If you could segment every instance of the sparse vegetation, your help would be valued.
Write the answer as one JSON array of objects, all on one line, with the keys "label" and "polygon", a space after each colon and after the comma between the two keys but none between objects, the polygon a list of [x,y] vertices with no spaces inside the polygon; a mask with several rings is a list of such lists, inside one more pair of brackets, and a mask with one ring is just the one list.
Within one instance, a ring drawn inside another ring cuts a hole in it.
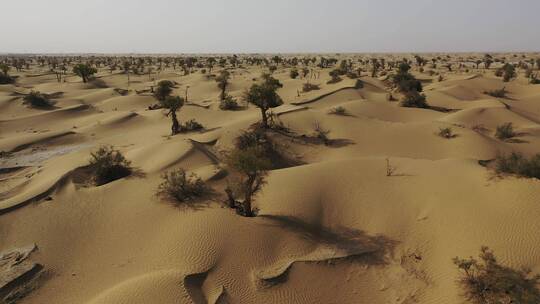
[{"label": "sparse vegetation", "polygon": [[93,67],[88,64],[84,64],[80,63],[82,64],[78,64],[73,67],[73,72],[77,75],[82,78],[83,82],[84,83],[88,82],[89,79],[96,73],[97,73],[97,69]]},{"label": "sparse vegetation", "polygon": [[281,97],[276,93],[277,89],[282,87],[282,85],[278,80],[267,74],[263,75],[264,82],[260,84],[253,84],[249,90],[245,94],[245,98],[247,102],[252,104],[259,108],[261,112],[262,120],[262,126],[265,128],[269,128],[267,111],[271,108],[279,106],[283,104]]},{"label": "sparse vegetation", "polygon": [[348,114],[346,109],[345,108],[341,106],[339,106],[332,108],[329,112],[329,114],[337,115],[341,115],[344,116]]},{"label": "sparse vegetation", "polygon": [[320,89],[319,85],[314,84],[310,83],[304,83],[303,86],[302,91],[305,92],[309,92],[314,90],[318,90]]},{"label": "sparse vegetation", "polygon": [[[228,163],[230,167],[237,171],[240,175],[239,180],[234,184],[229,186],[225,189],[230,207],[237,210],[237,213],[243,216],[252,217],[256,215],[252,207],[253,196],[260,190],[265,182],[265,177],[268,171],[271,167],[271,161],[265,155],[263,148],[251,146],[245,149],[236,149],[232,151],[228,157]],[[242,196],[243,200],[239,202],[235,197]]]},{"label": "sparse vegetation", "polygon": [[423,90],[421,82],[414,77],[409,71],[411,67],[408,63],[404,62],[399,64],[397,72],[392,78],[392,82],[397,88],[400,92],[406,93],[414,91],[416,92],[420,92]]},{"label": "sparse vegetation", "polygon": [[521,153],[513,152],[507,155],[498,154],[495,160],[496,172],[500,174],[502,173],[509,174],[513,174],[524,177],[540,179],[540,153],[533,156],[529,159],[525,158]]},{"label": "sparse vegetation", "polygon": [[457,257],[453,259],[454,264],[458,267],[460,274],[459,283],[463,290],[463,296],[472,303],[477,304],[499,304],[508,303],[533,304],[540,303],[540,290],[537,288],[540,283],[540,275],[532,276],[529,270],[524,269],[520,270],[516,270],[499,264],[492,250],[487,247],[482,247],[478,260],[474,258],[462,259]]},{"label": "sparse vegetation", "polygon": [[514,131],[513,124],[510,122],[497,126],[495,136],[497,138],[500,140],[506,140],[514,137],[517,135]]},{"label": "sparse vegetation", "polygon": [[222,110],[236,110],[240,108],[239,104],[238,104],[237,100],[230,95],[229,94],[225,94],[224,98],[220,101],[219,108]]},{"label": "sparse vegetation", "polygon": [[43,94],[38,91],[31,91],[30,93],[23,98],[23,104],[30,106],[30,107],[44,109],[50,108],[54,105],[53,104],[47,97],[47,96]]},{"label": "sparse vegetation", "polygon": [[327,84],[332,84],[337,83],[341,81],[342,81],[342,79],[339,75],[339,72],[337,70],[333,70],[329,72],[329,74],[331,77],[331,78],[328,82],[327,80]]},{"label": "sparse vegetation", "polygon": [[401,106],[406,107],[424,108],[428,108],[429,107],[427,103],[425,95],[413,90],[406,93],[402,101],[401,102]]},{"label": "sparse vegetation", "polygon": [[96,185],[102,185],[127,176],[131,174],[132,170],[130,166],[131,163],[117,150],[112,146],[102,146],[95,152],[91,152],[91,158],[89,162],[90,168],[92,169],[94,178]]},{"label": "sparse vegetation", "polygon": [[296,68],[292,68],[294,69],[291,69],[290,73],[290,77],[293,79],[296,79],[299,75],[299,73],[297,69]]},{"label": "sparse vegetation", "polygon": [[203,196],[208,193],[209,189],[201,179],[194,173],[187,175],[184,169],[180,168],[181,169],[174,170],[167,172],[162,175],[162,183],[158,186],[157,195],[168,200],[173,200],[179,203],[186,203],[191,202]]},{"label": "sparse vegetation", "polygon": [[181,125],[180,131],[185,131],[187,132],[192,131],[196,131],[204,129],[204,126],[200,123],[195,120],[196,119],[192,119],[185,122],[185,123]]},{"label": "sparse vegetation", "polygon": [[169,110],[169,112],[165,115],[170,116],[171,116],[172,124],[171,131],[171,135],[175,135],[179,133],[181,131],[180,124],[177,118],[176,112],[184,105],[184,99],[178,96],[167,96],[164,100],[160,100],[160,103],[162,107]]},{"label": "sparse vegetation", "polygon": [[493,97],[500,98],[505,98],[507,92],[504,86],[502,89],[498,89],[490,91],[485,91],[484,94],[489,95]]},{"label": "sparse vegetation", "polygon": [[230,74],[227,70],[222,70],[219,75],[215,79],[218,85],[218,87],[221,91],[220,96],[220,100],[224,100],[226,97],[226,88],[227,88],[229,84]]},{"label": "sparse vegetation", "polygon": [[10,84],[14,82],[16,80],[8,74],[9,69],[10,69],[8,65],[1,63],[0,64],[0,84]]},{"label": "sparse vegetation", "polygon": [[444,127],[446,128],[440,128],[438,133],[438,137],[439,136],[446,139],[450,139],[456,137],[456,136],[453,132],[452,128],[448,127]]},{"label": "sparse vegetation", "polygon": [[157,87],[154,92],[154,97],[159,101],[163,101],[168,97],[169,97],[172,92],[172,87],[173,89],[174,85],[171,81],[167,80],[162,80],[158,83]]},{"label": "sparse vegetation", "polygon": [[318,139],[324,143],[325,145],[329,145],[331,141],[330,140],[328,136],[331,131],[322,127],[322,126],[319,121],[315,121],[313,125],[314,137]]}]

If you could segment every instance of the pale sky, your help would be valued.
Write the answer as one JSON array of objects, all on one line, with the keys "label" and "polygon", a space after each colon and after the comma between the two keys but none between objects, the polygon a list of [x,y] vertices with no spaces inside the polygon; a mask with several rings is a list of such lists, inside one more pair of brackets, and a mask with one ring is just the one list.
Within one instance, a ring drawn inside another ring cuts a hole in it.
[{"label": "pale sky", "polygon": [[0,52],[55,53],[245,53],[348,52],[408,52],[501,51],[540,51],[540,0],[270,0],[266,1],[258,0],[0,0],[0,34]]}]

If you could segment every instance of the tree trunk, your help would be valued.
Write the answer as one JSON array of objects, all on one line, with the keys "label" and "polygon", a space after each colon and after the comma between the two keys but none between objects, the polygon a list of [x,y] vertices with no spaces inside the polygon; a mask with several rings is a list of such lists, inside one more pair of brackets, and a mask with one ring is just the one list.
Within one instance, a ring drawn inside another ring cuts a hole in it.
[{"label": "tree trunk", "polygon": [[252,206],[253,185],[254,184],[256,177],[253,175],[249,175],[247,182],[246,180],[245,191],[245,198],[243,204],[243,209],[245,216],[249,217],[253,217]]},{"label": "tree trunk", "polygon": [[266,109],[261,108],[262,122],[264,128],[268,128],[269,127],[268,124],[268,119],[266,111]]},{"label": "tree trunk", "polygon": [[180,125],[176,115],[176,111],[172,110],[171,111],[172,127],[172,129],[171,127],[172,135],[175,135],[179,133]]}]

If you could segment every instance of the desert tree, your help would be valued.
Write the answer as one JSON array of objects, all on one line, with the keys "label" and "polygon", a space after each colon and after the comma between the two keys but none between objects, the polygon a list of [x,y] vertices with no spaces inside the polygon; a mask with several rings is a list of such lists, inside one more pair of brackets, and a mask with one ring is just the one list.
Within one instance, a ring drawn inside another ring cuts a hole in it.
[{"label": "desert tree", "polygon": [[509,82],[509,81],[517,76],[514,65],[507,63],[502,67],[502,73],[503,81],[505,82]]},{"label": "desert tree", "polygon": [[97,73],[97,69],[87,64],[80,63],[80,64],[75,65],[73,68],[73,72],[77,75],[82,78],[83,82],[86,83],[89,79],[90,77],[96,73]]},{"label": "desert tree", "polygon": [[251,217],[255,216],[252,206],[253,197],[261,188],[264,183],[267,172],[271,167],[271,161],[266,157],[262,147],[249,147],[245,149],[236,149],[232,151],[228,157],[228,163],[230,167],[239,172],[241,176],[237,186],[239,188],[237,192],[243,195],[243,201],[239,202],[236,200],[234,191],[230,186],[225,189],[229,202],[229,206],[232,208],[237,209],[238,213],[244,216]]},{"label": "desert tree", "polygon": [[283,104],[281,97],[276,93],[277,89],[283,86],[278,80],[267,74],[264,74],[263,77],[264,81],[259,84],[253,84],[249,90],[245,93],[244,97],[247,102],[254,105],[260,109],[262,118],[262,124],[263,128],[268,128],[268,116],[267,112],[269,109],[277,107]]},{"label": "desert tree", "polygon": [[167,80],[162,80],[158,83],[157,87],[154,92],[154,97],[159,101],[163,101],[172,93],[172,89],[174,85],[171,81]]},{"label": "desert tree", "polygon": [[226,89],[229,84],[230,77],[230,73],[226,70],[222,70],[218,76],[216,78],[217,85],[218,87],[221,91],[220,96],[220,100],[224,100],[226,96]]},{"label": "desert tree", "polygon": [[176,112],[184,105],[184,100],[182,97],[176,96],[168,96],[164,99],[160,101],[161,106],[164,108],[169,110],[167,114],[166,115],[171,117],[172,124],[171,129],[171,135],[175,135],[179,133],[181,128],[181,126],[178,120]]}]

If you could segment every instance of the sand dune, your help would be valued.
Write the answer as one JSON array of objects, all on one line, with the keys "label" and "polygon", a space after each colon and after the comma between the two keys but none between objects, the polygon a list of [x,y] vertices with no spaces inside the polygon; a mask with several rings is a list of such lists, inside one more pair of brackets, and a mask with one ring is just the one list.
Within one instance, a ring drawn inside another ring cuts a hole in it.
[{"label": "sand dune", "polygon": [[[15,85],[0,85],[0,254],[37,244],[38,249],[25,257],[27,265],[40,265],[43,274],[32,290],[19,299],[20,303],[221,303],[423,303],[452,304],[463,303],[462,292],[456,282],[458,271],[450,259],[476,255],[481,245],[491,246],[504,264],[513,267],[527,266],[540,273],[540,180],[497,175],[479,162],[495,158],[497,154],[518,151],[530,156],[540,151],[540,86],[527,84],[522,75],[507,84],[493,74],[493,70],[447,71],[442,66],[431,76],[414,66],[414,73],[422,80],[430,108],[405,108],[388,97],[401,98],[402,94],[388,86],[388,76],[373,78],[364,71],[361,77],[363,87],[355,88],[356,81],[344,76],[342,81],[328,85],[330,68],[313,67],[309,82],[320,85],[320,90],[302,92],[306,78],[291,79],[289,66],[280,65],[273,75],[284,84],[278,91],[285,104],[272,110],[291,134],[271,133],[285,150],[285,156],[298,161],[270,171],[266,183],[253,204],[259,210],[257,218],[241,217],[226,206],[223,191],[231,174],[222,155],[231,148],[239,134],[260,120],[260,111],[252,106],[234,111],[220,111],[217,82],[198,68],[185,75],[181,68],[169,66],[159,73],[130,75],[129,87],[126,73],[99,68],[96,80],[86,83],[69,72],[62,83],[36,63],[30,70],[13,73],[19,76]],[[212,195],[190,206],[176,206],[155,195],[163,173],[178,168],[197,174],[213,191]],[[89,185],[88,164],[90,153],[103,145],[114,145],[132,164],[135,174],[100,186]],[[205,128],[172,136],[167,110],[148,108],[157,102],[151,92],[157,81],[165,79],[176,82],[172,94],[189,98],[177,114],[181,123],[195,118]],[[244,106],[242,96],[267,67],[244,63],[241,67],[226,66],[232,75],[227,92]],[[34,89],[46,93],[62,92],[52,109],[34,109],[22,104],[23,97]],[[495,137],[497,127],[510,121],[518,134],[512,142]],[[329,145],[312,140],[316,123],[329,131]],[[509,91],[505,98],[495,98],[484,93],[504,87]],[[441,128],[451,127],[456,136],[448,140],[437,135]],[[329,113],[337,107],[344,107],[346,116]],[[211,73],[217,75],[222,68],[215,66]],[[395,171],[387,177],[388,163]]]}]

